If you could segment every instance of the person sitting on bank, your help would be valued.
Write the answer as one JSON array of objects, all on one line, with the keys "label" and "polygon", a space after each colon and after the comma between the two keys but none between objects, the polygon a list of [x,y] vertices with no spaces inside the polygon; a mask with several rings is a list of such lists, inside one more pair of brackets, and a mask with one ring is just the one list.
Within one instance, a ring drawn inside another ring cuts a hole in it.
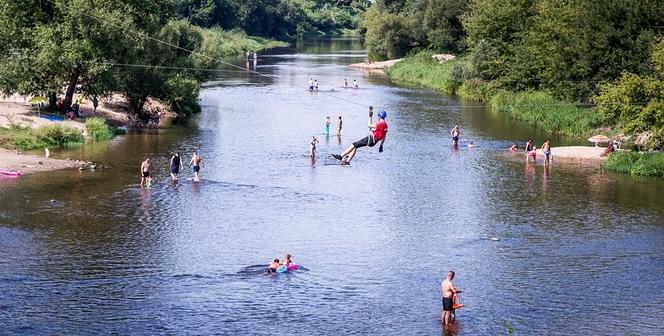
[{"label": "person sitting on bank", "polygon": [[607,147],[604,151],[604,152],[599,156],[604,157],[608,156],[615,151],[615,147],[613,144],[613,142],[609,142],[608,146]]}]

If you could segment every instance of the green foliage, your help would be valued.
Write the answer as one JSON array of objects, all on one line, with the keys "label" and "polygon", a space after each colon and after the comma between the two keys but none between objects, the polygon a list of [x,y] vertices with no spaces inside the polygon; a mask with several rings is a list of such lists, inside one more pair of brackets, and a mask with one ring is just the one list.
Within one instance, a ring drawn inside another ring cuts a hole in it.
[{"label": "green foliage", "polygon": [[166,89],[165,99],[171,110],[181,115],[191,115],[200,112],[200,107],[197,102],[197,98],[199,94],[200,88],[198,81],[182,76],[176,76],[171,78],[165,83]]},{"label": "green foliage", "polygon": [[460,74],[454,70],[459,69],[459,60],[450,61],[440,64],[433,58],[431,53],[427,52],[423,52],[411,57],[409,57],[387,69],[387,73],[392,79],[406,82],[441,91],[448,93],[455,93],[461,82]]},{"label": "green foliage", "polygon": [[105,119],[96,117],[86,119],[85,124],[87,134],[88,138],[94,141],[109,140],[113,138],[115,134],[114,128],[107,123]]},{"label": "green foliage", "polygon": [[514,117],[525,121],[532,125],[549,132],[575,136],[587,135],[594,129],[602,125],[604,121],[603,115],[593,110],[577,107],[573,104],[567,104],[559,101],[549,94],[542,92],[523,92],[515,93],[503,91],[493,96],[491,100],[491,104],[493,108],[501,112],[508,112]]},{"label": "green foliage", "polygon": [[664,176],[664,153],[653,153],[631,152],[624,151],[626,152],[613,152],[603,164],[604,167],[609,170],[621,173],[642,176]]},{"label": "green foliage", "polygon": [[34,130],[26,128],[14,127],[8,129],[4,128],[0,128],[0,143],[4,146],[11,148],[17,148],[23,150],[28,150],[49,147],[62,147],[70,144],[81,143],[85,140],[82,133],[76,129],[71,127],[63,126],[59,124],[50,124]]}]

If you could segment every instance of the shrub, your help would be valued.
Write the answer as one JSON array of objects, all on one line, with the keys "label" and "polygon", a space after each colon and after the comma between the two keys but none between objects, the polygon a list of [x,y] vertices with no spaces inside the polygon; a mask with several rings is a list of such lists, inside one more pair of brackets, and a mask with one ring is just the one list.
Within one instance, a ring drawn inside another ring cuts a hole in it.
[{"label": "shrub", "polygon": [[104,140],[108,140],[112,139],[115,133],[114,128],[107,123],[103,118],[95,117],[86,120],[85,125],[88,137],[90,139],[94,141]]},{"label": "shrub", "polygon": [[650,153],[628,152],[615,152],[609,156],[609,157],[603,164],[606,169],[621,173],[642,176],[664,176],[664,153]]},{"label": "shrub", "polygon": [[35,130],[34,134],[40,141],[44,142],[47,146],[60,147],[70,144],[77,143],[83,143],[85,140],[83,134],[76,129],[71,127],[63,126],[59,124],[52,124],[43,126]]},{"label": "shrub", "polygon": [[432,53],[428,52],[422,52],[407,58],[387,69],[388,75],[394,79],[419,85],[425,87],[442,91],[448,93],[455,93],[461,82],[463,74],[463,68],[458,65],[459,60],[450,61],[440,64],[432,57]]},{"label": "shrub", "polygon": [[523,92],[515,93],[503,91],[493,96],[491,100],[491,104],[494,109],[503,112],[509,112],[514,117],[525,121],[534,126],[544,129],[545,131],[573,136],[587,135],[594,129],[602,125],[604,121],[604,115],[593,110],[578,107],[573,104],[559,101],[549,94],[544,92]]}]

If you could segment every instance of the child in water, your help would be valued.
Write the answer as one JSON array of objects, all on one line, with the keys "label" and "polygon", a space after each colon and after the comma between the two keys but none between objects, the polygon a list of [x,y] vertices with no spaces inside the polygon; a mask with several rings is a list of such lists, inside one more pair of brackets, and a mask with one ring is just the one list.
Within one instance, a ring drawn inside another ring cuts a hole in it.
[{"label": "child in water", "polygon": [[286,254],[285,260],[281,263],[287,267],[294,263],[290,260],[292,259],[292,255],[290,254]]},{"label": "child in water", "polygon": [[316,153],[316,146],[319,142],[314,135],[313,137],[312,135],[312,139],[310,143],[310,157],[313,158],[315,157]]},{"label": "child in water", "polygon": [[331,121],[331,117],[329,116],[327,116],[325,120],[325,131],[328,136],[330,132]]}]

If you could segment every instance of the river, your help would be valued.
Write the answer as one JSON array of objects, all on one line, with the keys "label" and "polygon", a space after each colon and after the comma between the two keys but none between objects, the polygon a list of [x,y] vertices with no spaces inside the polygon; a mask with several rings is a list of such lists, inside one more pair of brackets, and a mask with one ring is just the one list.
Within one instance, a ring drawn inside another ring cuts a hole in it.
[{"label": "river", "polygon": [[[363,61],[365,55],[359,40],[342,38],[300,42],[297,47],[262,55],[256,63],[236,62],[252,71],[229,68],[201,90],[202,114],[188,127],[170,127],[155,132],[133,133],[111,140],[53,153],[57,156],[99,161],[111,169],[56,171],[0,180],[0,309],[4,334],[111,334],[338,335],[342,334],[411,335],[440,335],[440,282],[448,270],[456,271],[455,285],[464,291],[456,325],[446,333],[464,335],[500,335],[511,326],[517,335],[592,334],[649,335],[664,334],[664,181],[610,174],[597,167],[554,162],[550,167],[526,165],[522,156],[505,155],[510,143],[534,137],[539,145],[547,135],[475,103],[394,83],[382,74],[350,70],[347,64]],[[361,148],[350,167],[343,167],[328,156],[366,135],[367,104],[388,110],[389,133],[384,152]],[[177,184],[169,183],[167,163],[173,151],[188,157],[194,149],[204,157],[203,182],[193,183],[188,169]],[[303,269],[279,276],[264,276],[259,271],[272,258],[281,258],[290,251]],[[158,178],[152,190],[138,187],[139,164],[144,157],[152,158]],[[323,135],[323,122],[326,116],[345,119],[342,137]],[[450,149],[449,129],[458,121],[463,136],[459,150]],[[319,137],[318,158],[313,164],[307,157],[311,135]],[[303,88],[310,77],[320,80],[321,92],[311,93]],[[359,80],[360,89],[341,89],[343,78]],[[572,139],[551,137],[555,145],[577,143]],[[465,146],[471,139],[479,145],[474,150]],[[252,70],[275,76],[257,76]]]}]

